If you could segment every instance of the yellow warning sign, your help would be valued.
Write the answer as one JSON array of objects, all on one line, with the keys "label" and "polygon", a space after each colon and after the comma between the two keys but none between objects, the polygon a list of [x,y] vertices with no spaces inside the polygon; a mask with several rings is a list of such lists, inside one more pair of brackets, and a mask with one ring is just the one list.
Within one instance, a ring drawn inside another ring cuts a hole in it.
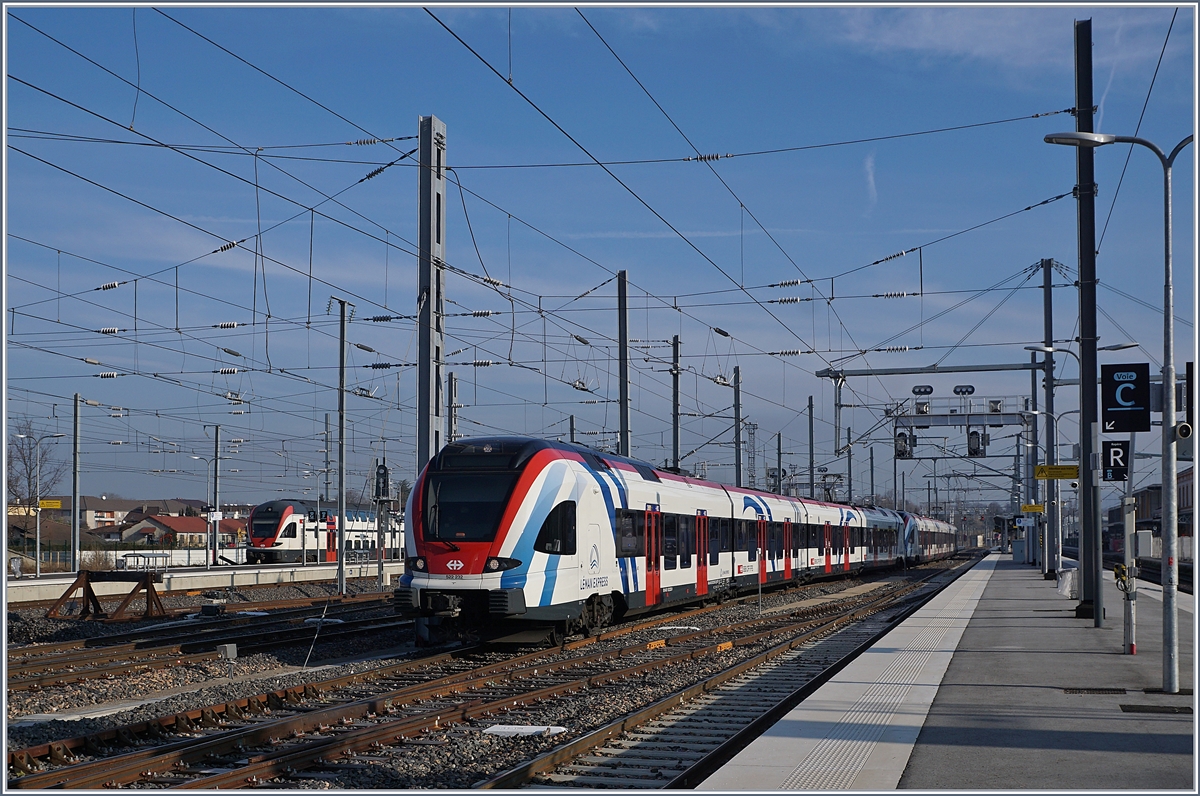
[{"label": "yellow warning sign", "polygon": [[39,502],[39,509],[62,509],[62,499],[41,499]]},{"label": "yellow warning sign", "polygon": [[1026,513],[1045,513],[1045,508],[1043,504],[1021,504],[1021,512]]},{"label": "yellow warning sign", "polygon": [[1035,478],[1039,480],[1054,480],[1079,479],[1079,465],[1039,465],[1035,467]]}]

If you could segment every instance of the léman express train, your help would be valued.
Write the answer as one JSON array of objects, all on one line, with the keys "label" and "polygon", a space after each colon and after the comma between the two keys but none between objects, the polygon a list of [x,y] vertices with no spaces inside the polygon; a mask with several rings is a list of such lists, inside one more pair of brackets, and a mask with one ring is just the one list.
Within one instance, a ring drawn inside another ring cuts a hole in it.
[{"label": "l\u00e9man express train", "polygon": [[446,445],[420,474],[406,506],[405,571],[395,592],[397,611],[417,617],[418,642],[428,643],[481,626],[548,626],[553,634],[591,632],[625,616],[683,603],[722,599],[755,589],[951,556],[957,550],[955,527],[938,520],[888,509],[836,504],[721,485],[661,470],[642,462],[572,444],[524,437],[469,438]]}]

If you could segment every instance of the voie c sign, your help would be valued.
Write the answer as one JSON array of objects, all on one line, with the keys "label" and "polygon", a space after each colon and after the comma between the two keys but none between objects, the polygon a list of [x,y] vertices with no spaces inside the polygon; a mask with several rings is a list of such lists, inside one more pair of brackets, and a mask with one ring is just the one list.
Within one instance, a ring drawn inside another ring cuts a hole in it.
[{"label": "voie c sign", "polygon": [[1101,430],[1106,433],[1141,432],[1150,430],[1150,378],[1148,362],[1116,365],[1101,365]]}]

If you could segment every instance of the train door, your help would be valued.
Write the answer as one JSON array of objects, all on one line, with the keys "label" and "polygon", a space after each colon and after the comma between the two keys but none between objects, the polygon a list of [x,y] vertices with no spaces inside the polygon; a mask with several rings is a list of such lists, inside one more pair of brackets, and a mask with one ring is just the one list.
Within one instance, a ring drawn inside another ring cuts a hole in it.
[{"label": "train door", "polygon": [[823,546],[824,550],[824,571],[827,575],[832,572],[832,529],[830,524],[827,520],[824,524]]},{"label": "train door", "polygon": [[842,525],[843,534],[842,545],[843,561],[844,559],[843,570],[848,573],[851,569],[851,558],[850,554],[851,546],[851,538],[852,528],[848,525]]},{"label": "train door", "polygon": [[656,506],[649,506],[645,513],[646,553],[646,607],[657,605],[661,602],[661,574],[663,547],[663,532],[661,515]]},{"label": "train door", "polygon": [[760,515],[756,525],[756,531],[758,542],[758,582],[762,584],[767,582],[767,569],[769,560],[768,537],[768,522]]},{"label": "train door", "polygon": [[336,524],[337,520],[336,516],[331,512],[327,514],[326,533],[326,547],[324,553],[324,562],[328,563],[337,561],[336,542]]},{"label": "train door", "polygon": [[699,510],[695,519],[696,559],[697,564],[696,571],[696,595],[704,595],[708,593],[708,571],[709,525],[708,517],[705,510]]},{"label": "train door", "polygon": [[793,530],[790,519],[785,519],[784,523],[783,532],[784,536],[783,541],[784,575],[789,581],[792,577]]}]

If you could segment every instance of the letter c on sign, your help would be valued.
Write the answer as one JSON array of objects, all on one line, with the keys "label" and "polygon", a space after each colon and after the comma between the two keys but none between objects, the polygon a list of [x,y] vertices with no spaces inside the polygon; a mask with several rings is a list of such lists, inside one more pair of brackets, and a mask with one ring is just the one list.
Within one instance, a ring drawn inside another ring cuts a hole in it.
[{"label": "letter c on sign", "polygon": [[1127,389],[1134,389],[1135,384],[1129,383],[1123,383],[1117,387],[1115,391],[1115,398],[1117,402],[1123,406],[1133,406],[1133,400],[1125,400],[1122,396],[1122,392]]}]

